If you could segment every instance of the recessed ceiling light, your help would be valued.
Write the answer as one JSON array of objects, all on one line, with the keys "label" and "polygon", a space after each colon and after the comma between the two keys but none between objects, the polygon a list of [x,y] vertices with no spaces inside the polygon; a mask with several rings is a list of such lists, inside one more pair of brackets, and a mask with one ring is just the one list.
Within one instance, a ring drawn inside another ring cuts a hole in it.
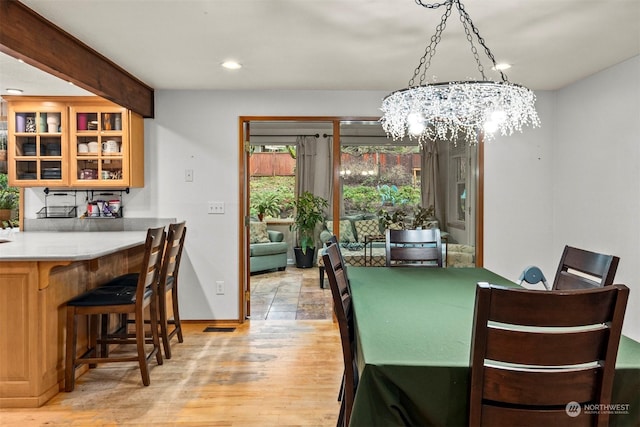
[{"label": "recessed ceiling light", "polygon": [[242,68],[242,65],[235,61],[226,61],[221,64],[223,68],[231,69],[233,70]]},{"label": "recessed ceiling light", "polygon": [[23,90],[19,89],[12,88],[8,88],[7,87],[6,92],[13,95],[19,95],[23,93]]},{"label": "recessed ceiling light", "polygon": [[511,68],[511,64],[505,63],[499,63],[495,65],[494,69],[497,70],[501,71],[504,70]]}]

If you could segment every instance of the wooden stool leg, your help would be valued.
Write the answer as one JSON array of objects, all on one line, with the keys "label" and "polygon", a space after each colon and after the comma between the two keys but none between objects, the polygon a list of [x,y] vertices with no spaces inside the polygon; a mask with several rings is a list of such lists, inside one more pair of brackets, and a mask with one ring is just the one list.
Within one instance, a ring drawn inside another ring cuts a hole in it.
[{"label": "wooden stool leg", "polygon": [[181,322],[179,314],[179,309],[177,288],[174,284],[172,291],[172,300],[173,310],[174,322],[178,337],[178,340],[181,344],[183,341],[183,335],[181,326]]},{"label": "wooden stool leg", "polygon": [[[153,348],[151,352],[155,351],[156,360],[159,366],[163,364],[162,354],[160,346],[158,328],[158,314],[157,299],[152,298],[150,306],[150,312],[151,316],[150,321],[151,327]],[[165,330],[166,333],[166,327]]]},{"label": "wooden stool leg", "polygon": [[109,315],[104,314],[101,315],[100,328],[101,332],[99,337],[101,341],[100,344],[100,357],[108,357],[109,347],[104,341],[108,339],[109,335]]},{"label": "wooden stool leg", "polygon": [[75,308],[68,306],[66,310],[67,319],[66,324],[66,343],[65,366],[65,391],[70,392],[74,390],[75,382],[75,364],[76,350],[77,328],[77,322],[75,314]]},{"label": "wooden stool leg", "polygon": [[168,325],[166,305],[166,293],[162,292],[158,297],[159,303],[158,312],[159,310],[160,334],[162,341],[165,356],[167,359],[171,359],[170,338],[168,332]]},{"label": "wooden stool leg", "polygon": [[[149,369],[147,360],[145,352],[145,340],[144,321],[135,321],[135,331],[138,360],[142,378],[143,383],[146,387],[150,384],[150,380]],[[136,319],[144,319],[143,313],[136,313]]]}]

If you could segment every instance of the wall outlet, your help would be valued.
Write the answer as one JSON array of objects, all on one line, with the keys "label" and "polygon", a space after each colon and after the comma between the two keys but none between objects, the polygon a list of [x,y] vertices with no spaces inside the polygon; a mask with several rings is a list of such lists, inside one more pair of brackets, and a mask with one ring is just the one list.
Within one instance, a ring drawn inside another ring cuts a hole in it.
[{"label": "wall outlet", "polygon": [[224,214],[224,202],[218,202],[210,201],[208,202],[207,213],[210,214]]},{"label": "wall outlet", "polygon": [[219,295],[224,295],[225,291],[224,286],[224,281],[216,281],[216,294]]}]

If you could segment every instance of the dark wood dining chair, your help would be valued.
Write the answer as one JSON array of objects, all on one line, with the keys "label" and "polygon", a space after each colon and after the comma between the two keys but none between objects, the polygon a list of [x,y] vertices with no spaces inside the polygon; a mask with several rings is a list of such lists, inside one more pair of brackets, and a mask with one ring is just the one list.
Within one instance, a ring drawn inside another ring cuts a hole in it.
[{"label": "dark wood dining chair", "polygon": [[581,411],[585,404],[610,404],[618,348],[629,291],[623,284],[591,289],[543,292],[518,288],[507,288],[484,284],[477,284],[471,354],[471,380],[469,426],[519,425],[524,426],[561,425],[566,426],[608,426],[608,411]]},{"label": "dark wood dining chair", "polygon": [[386,254],[386,267],[399,266],[443,267],[443,260],[442,247],[440,230],[436,228],[430,229],[400,230],[387,229],[385,242]]},{"label": "dark wood dining chair", "polygon": [[611,255],[606,255],[585,250],[569,246],[565,246],[556,274],[552,288],[553,290],[572,289],[586,289],[596,287],[608,286],[613,284],[619,261],[618,257]]},{"label": "dark wood dining chair", "polygon": [[330,285],[334,304],[334,308],[340,332],[343,353],[344,369],[343,381],[341,389],[342,393],[340,397],[341,405],[337,426],[348,426],[350,419],[358,378],[354,355],[355,343],[352,306],[352,300],[348,282],[337,243],[331,244],[325,250],[323,260]]},{"label": "dark wood dining chair", "polygon": [[[80,364],[88,364],[92,367],[99,363],[138,361],[144,386],[150,385],[149,361],[154,355],[158,364],[162,363],[158,332],[157,298],[156,293],[165,241],[164,227],[149,229],[146,236],[143,260],[136,287],[126,286],[104,285],[82,294],[68,301],[66,305],[67,322],[65,368],[65,392],[73,391],[75,384],[75,371]],[[109,314],[133,314],[135,318],[135,331],[133,339],[127,334],[121,336],[98,336],[98,324],[101,316],[107,319]],[[89,321],[89,348],[79,358],[77,354],[77,341],[78,317],[82,315],[87,316]],[[111,344],[136,344],[137,354],[132,356],[117,356],[111,357],[102,349]],[[145,310],[148,306],[151,326],[151,349],[147,353],[144,322]]]},{"label": "dark wood dining chair", "polygon": [[[159,333],[163,346],[165,356],[168,360],[172,357],[170,341],[177,334],[178,342],[183,343],[183,336],[179,312],[178,295],[178,274],[186,233],[186,222],[169,224],[158,282],[157,294],[158,298],[158,324],[160,329]],[[138,280],[139,273],[131,273],[117,278],[109,282],[106,286],[125,286],[136,287]],[[115,333],[108,335],[121,335],[127,333],[127,327],[131,322],[126,314],[121,316],[120,326]],[[167,296],[171,297],[172,317],[170,317],[167,305]],[[108,320],[102,321],[103,335],[107,334]],[[150,324],[148,319],[144,322]]]}]

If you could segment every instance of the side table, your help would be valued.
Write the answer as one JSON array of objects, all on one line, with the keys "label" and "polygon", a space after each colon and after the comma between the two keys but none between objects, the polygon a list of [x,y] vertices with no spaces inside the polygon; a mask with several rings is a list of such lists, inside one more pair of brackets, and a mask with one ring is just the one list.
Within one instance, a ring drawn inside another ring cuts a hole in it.
[{"label": "side table", "polygon": [[[380,242],[380,241],[384,242],[386,239],[385,235],[379,234],[375,234],[373,235],[366,235],[364,239],[364,254],[365,266],[371,264],[371,260],[373,256],[373,242]],[[369,248],[369,258],[367,258],[367,245]]]}]

